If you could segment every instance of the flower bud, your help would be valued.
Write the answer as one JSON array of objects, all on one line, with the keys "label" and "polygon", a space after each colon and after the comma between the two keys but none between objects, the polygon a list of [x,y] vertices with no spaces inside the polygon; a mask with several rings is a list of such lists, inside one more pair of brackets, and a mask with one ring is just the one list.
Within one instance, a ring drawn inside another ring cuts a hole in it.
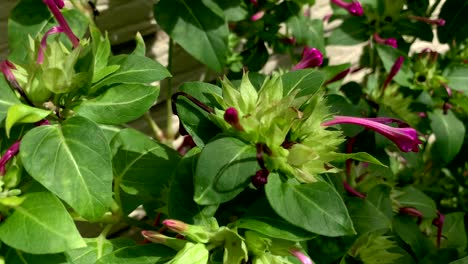
[{"label": "flower bud", "polygon": [[235,108],[231,107],[227,109],[226,110],[224,116],[224,120],[227,122],[237,130],[239,131],[243,131],[244,130],[239,121],[238,111]]},{"label": "flower bud", "polygon": [[310,48],[306,46],[303,50],[302,57],[301,61],[295,66],[294,66],[292,70],[295,70],[309,68],[317,67],[321,65],[323,61],[323,56],[321,52],[318,49],[314,48]]}]

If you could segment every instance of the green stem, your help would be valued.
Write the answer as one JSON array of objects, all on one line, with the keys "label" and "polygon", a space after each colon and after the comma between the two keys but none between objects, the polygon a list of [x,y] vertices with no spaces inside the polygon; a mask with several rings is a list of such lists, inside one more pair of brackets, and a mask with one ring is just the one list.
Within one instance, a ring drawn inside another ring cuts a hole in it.
[{"label": "green stem", "polygon": [[144,117],[146,121],[151,129],[156,140],[157,139],[158,141],[162,141],[165,139],[163,131],[161,129],[153,119],[151,116],[151,115],[150,111],[147,111],[144,115]]},{"label": "green stem", "polygon": [[114,181],[113,191],[114,193],[114,203],[111,207],[111,210],[114,215],[118,215],[119,218],[122,214],[121,208],[122,208],[121,204],[120,191],[120,187],[121,177],[116,177]]},{"label": "green stem", "polygon": [[[166,138],[169,143],[174,139],[174,134],[172,130],[172,106],[171,102],[172,92],[172,77],[171,77],[167,79],[166,96],[166,103],[167,117]],[[174,43],[172,38],[169,38],[168,62],[168,64],[167,68],[169,72],[172,72],[173,56]]]},{"label": "green stem", "polygon": [[114,226],[111,224],[107,224],[109,225],[106,225],[100,234],[97,238],[97,259],[101,258],[103,254],[103,247],[104,241],[105,241],[108,234],[112,228]]}]

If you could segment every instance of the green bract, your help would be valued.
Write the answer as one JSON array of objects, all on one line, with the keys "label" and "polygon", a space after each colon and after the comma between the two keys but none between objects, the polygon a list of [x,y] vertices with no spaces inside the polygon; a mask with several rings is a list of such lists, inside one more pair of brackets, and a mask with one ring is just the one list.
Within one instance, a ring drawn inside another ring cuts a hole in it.
[{"label": "green bract", "polygon": [[[326,105],[322,92],[299,97],[296,95],[302,91],[297,89],[290,91],[288,95],[283,97],[283,84],[281,76],[277,75],[265,80],[258,92],[251,83],[246,73],[240,85],[237,90],[229,81],[222,81],[224,109],[216,109],[216,117],[212,119],[227,133],[253,144],[263,144],[267,147],[266,166],[270,171],[280,171],[290,177],[295,177],[301,182],[314,182],[316,174],[338,171],[329,163],[334,160],[337,147],[345,140],[341,132],[328,130],[320,124],[331,115]],[[223,118],[225,111],[228,107],[233,107],[239,111],[239,121],[244,131],[239,131],[228,124]]]}]

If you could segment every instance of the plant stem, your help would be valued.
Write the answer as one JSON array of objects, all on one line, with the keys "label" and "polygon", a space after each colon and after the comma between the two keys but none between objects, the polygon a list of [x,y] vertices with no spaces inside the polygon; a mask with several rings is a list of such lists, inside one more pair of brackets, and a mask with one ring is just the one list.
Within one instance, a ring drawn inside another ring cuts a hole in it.
[{"label": "plant stem", "polygon": [[[166,102],[167,118],[166,137],[167,143],[170,143],[174,138],[174,134],[172,130],[172,105],[171,101],[172,93],[172,77],[171,77],[167,79],[166,96]],[[174,43],[172,38],[169,38],[168,62],[168,64],[167,68],[170,73],[172,70],[172,66]]]},{"label": "plant stem", "polygon": [[161,142],[164,141],[165,137],[163,132],[161,129],[153,119],[151,116],[151,115],[150,111],[147,111],[144,115],[144,117],[152,131],[155,138],[156,139]]},{"label": "plant stem", "polygon": [[103,254],[103,244],[104,240],[106,240],[107,235],[110,231],[113,226],[113,224],[110,224],[106,225],[100,234],[97,239],[97,259],[99,259]]}]

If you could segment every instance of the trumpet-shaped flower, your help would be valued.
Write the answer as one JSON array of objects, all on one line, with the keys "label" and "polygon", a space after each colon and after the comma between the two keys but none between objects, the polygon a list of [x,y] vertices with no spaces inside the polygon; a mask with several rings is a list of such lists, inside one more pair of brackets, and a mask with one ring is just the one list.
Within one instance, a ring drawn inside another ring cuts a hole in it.
[{"label": "trumpet-shaped flower", "polygon": [[417,16],[411,15],[410,14],[409,18],[414,20],[422,22],[427,24],[440,26],[444,26],[446,22],[444,19],[432,19],[424,17]]},{"label": "trumpet-shaped flower", "polygon": [[[352,124],[359,125],[371,130],[375,131],[391,140],[398,146],[401,151],[406,152],[412,151],[417,153],[419,150],[418,144],[422,144],[418,138],[418,134],[416,130],[412,128],[408,127],[392,127],[384,124],[391,122],[395,122],[395,119],[377,118],[378,119],[370,118],[349,117],[345,116],[335,116],[332,120],[322,123],[323,126],[330,126],[340,124]],[[400,126],[404,123],[400,121]]]},{"label": "trumpet-shaped flower", "polygon": [[354,16],[363,16],[364,12],[362,7],[359,1],[354,0],[351,2],[346,2],[342,0],[331,0],[332,3],[336,4],[336,5],[345,9],[349,12],[348,13]]},{"label": "trumpet-shaped flower", "polygon": [[78,47],[79,43],[79,38],[74,34],[69,25],[60,11],[64,6],[64,1],[62,0],[43,0],[44,4],[45,3],[56,19],[60,26],[60,27],[70,40],[71,41],[74,48]]},{"label": "trumpet-shaped flower", "polygon": [[321,52],[318,49],[314,48],[304,47],[302,54],[302,58],[300,62],[298,64],[294,66],[292,70],[295,70],[309,68],[317,67],[321,65],[323,61],[323,56]]}]

